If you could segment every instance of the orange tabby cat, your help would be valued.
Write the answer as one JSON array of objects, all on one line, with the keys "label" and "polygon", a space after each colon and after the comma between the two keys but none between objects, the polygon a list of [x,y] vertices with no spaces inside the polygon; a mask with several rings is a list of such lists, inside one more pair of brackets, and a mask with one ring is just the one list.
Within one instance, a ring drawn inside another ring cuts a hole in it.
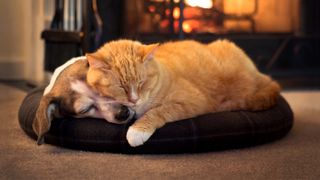
[{"label": "orange tabby cat", "polygon": [[118,40],[106,44],[96,52],[87,56],[90,66],[87,76],[87,80],[91,87],[97,91],[103,96],[108,96],[122,102],[130,102],[137,115],[137,121],[128,129],[127,140],[131,146],[139,146],[149,139],[152,134],[166,123],[188,118],[207,113],[222,111],[241,110],[262,110],[273,106],[276,102],[280,89],[279,85],[269,77],[260,73],[247,55],[234,44],[226,40],[219,40],[206,45],[191,40],[160,44],[144,45],[137,41],[125,40]]}]

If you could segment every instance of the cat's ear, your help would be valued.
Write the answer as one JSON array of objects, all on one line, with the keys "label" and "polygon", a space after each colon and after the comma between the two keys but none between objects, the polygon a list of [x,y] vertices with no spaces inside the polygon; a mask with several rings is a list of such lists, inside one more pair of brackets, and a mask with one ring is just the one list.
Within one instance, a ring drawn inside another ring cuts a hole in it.
[{"label": "cat's ear", "polygon": [[147,62],[153,59],[154,55],[154,54],[158,48],[159,47],[159,43],[155,43],[157,44],[143,45],[141,54],[142,58],[142,62]]},{"label": "cat's ear", "polygon": [[89,65],[91,68],[100,69],[110,69],[110,68],[109,64],[100,57],[95,53],[92,53],[88,54],[87,52],[86,56],[87,62],[88,60]]}]

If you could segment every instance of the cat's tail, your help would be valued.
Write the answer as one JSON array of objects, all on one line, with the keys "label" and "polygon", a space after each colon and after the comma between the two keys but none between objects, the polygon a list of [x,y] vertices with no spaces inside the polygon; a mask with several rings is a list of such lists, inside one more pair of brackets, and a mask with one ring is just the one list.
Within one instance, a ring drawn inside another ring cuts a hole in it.
[{"label": "cat's tail", "polygon": [[261,74],[261,75],[257,81],[258,81],[254,92],[246,97],[245,109],[254,111],[267,109],[275,105],[276,104],[279,97],[280,92],[281,88],[279,84],[268,76],[264,75]]}]

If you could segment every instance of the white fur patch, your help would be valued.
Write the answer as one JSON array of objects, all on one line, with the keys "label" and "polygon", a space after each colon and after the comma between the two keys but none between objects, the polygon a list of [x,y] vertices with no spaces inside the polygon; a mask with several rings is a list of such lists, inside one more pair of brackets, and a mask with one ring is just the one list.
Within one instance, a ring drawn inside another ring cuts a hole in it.
[{"label": "white fur patch", "polygon": [[143,144],[150,138],[153,133],[153,132],[142,131],[135,128],[131,126],[128,130],[126,136],[127,140],[130,145],[130,146],[134,147],[139,146]]},{"label": "white fur patch", "polygon": [[76,57],[69,60],[65,63],[57,68],[55,70],[52,76],[49,84],[45,89],[43,95],[45,95],[49,93],[52,89],[53,88],[56,81],[56,80],[63,70],[71,65],[76,62],[80,60],[86,60],[86,57],[84,56],[79,56],[81,57]]},{"label": "white fur patch", "polygon": [[72,90],[80,94],[88,97],[95,98],[97,96],[85,82],[78,80],[73,80],[75,81],[71,81],[70,84]]}]

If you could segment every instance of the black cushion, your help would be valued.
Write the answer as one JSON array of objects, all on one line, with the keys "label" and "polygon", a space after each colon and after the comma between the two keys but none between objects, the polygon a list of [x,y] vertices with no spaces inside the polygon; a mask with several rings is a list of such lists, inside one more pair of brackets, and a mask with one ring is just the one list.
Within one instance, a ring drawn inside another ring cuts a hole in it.
[{"label": "black cushion", "polygon": [[[293,113],[285,99],[280,96],[277,105],[267,110],[255,112],[243,111],[223,112],[208,114],[193,118],[166,124],[165,126],[157,130],[149,140],[144,145],[134,148],[129,146],[126,139],[126,133],[129,125],[122,125],[112,124],[102,119],[86,118],[82,119],[72,118],[61,118],[53,120],[50,131],[45,136],[45,142],[54,145],[75,149],[93,151],[113,152],[122,153],[151,153],[155,154],[168,153],[182,153],[210,151],[244,147],[255,145],[272,141],[280,138],[287,134],[292,127],[293,123]],[[32,138],[36,140],[36,135],[32,129],[32,123],[43,92],[43,88],[37,88],[28,94],[23,101],[19,111],[19,122],[22,129]]]}]

